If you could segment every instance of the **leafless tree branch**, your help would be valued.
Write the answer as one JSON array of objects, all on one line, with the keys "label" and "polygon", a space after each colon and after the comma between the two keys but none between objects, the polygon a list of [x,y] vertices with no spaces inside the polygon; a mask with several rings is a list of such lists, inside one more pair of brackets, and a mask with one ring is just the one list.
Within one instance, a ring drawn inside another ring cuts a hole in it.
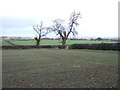
[{"label": "leafless tree branch", "polygon": [[38,36],[39,37],[35,37],[37,47],[40,43],[41,39],[41,37],[46,36],[49,32],[49,28],[45,27],[43,27],[43,24],[42,21],[40,25],[33,26],[33,29],[37,32]]},{"label": "leafless tree branch", "polygon": [[68,38],[71,32],[74,36],[77,34],[78,34],[76,30],[76,26],[77,26],[80,24],[76,21],[78,20],[80,16],[80,12],[76,13],[75,10],[71,15],[69,19],[69,22],[68,26],[69,30],[66,30],[64,26],[63,25],[64,20],[60,19],[53,20],[54,25],[52,26],[51,30],[55,32],[57,34],[55,35],[60,35],[60,36],[62,40],[62,45],[65,45],[66,41]]}]

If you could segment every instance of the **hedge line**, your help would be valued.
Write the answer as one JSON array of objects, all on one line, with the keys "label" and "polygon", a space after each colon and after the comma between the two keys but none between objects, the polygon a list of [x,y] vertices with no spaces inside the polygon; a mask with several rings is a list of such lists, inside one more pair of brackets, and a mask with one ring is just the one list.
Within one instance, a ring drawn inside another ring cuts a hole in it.
[{"label": "hedge line", "polygon": [[38,48],[54,48],[65,49],[66,45],[50,45],[38,46],[25,46],[21,45],[17,46],[18,45],[14,46],[4,46],[0,47],[0,48],[5,49],[25,49]]},{"label": "hedge line", "polygon": [[[100,50],[115,50],[120,51],[120,43],[103,43],[99,44],[73,44],[68,46],[68,48],[69,49],[87,49]],[[5,49],[25,49],[38,48],[52,48],[65,49],[67,46],[68,45],[46,45],[42,46],[3,46],[0,48]]]},{"label": "hedge line", "polygon": [[73,49],[87,49],[100,50],[115,50],[120,51],[120,43],[102,43],[100,44],[73,44],[68,48]]}]

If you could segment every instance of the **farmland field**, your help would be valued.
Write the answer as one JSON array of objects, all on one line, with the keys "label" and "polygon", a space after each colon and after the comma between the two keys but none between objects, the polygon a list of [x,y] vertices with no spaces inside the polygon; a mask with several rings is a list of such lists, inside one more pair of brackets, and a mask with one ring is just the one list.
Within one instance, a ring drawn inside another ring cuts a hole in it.
[{"label": "farmland field", "polygon": [[3,55],[2,66],[3,64],[2,70],[3,68],[2,75],[3,80],[2,87],[5,88],[54,88],[114,88],[118,87],[118,52],[116,51],[106,51],[98,50],[100,51],[94,50],[67,50],[47,49],[38,49],[18,50],[14,50],[10,49],[12,50],[4,50],[2,51]]},{"label": "farmland field", "polygon": [[[75,44],[86,44],[91,43],[89,44],[98,43],[118,43],[114,41],[96,41],[82,40],[67,40],[66,44],[68,45]],[[36,41],[35,40],[23,41],[11,40],[10,42],[16,45],[36,45]],[[61,41],[59,40],[42,40],[41,43],[41,45],[61,45]],[[0,45],[12,45],[6,41],[0,41]]]}]

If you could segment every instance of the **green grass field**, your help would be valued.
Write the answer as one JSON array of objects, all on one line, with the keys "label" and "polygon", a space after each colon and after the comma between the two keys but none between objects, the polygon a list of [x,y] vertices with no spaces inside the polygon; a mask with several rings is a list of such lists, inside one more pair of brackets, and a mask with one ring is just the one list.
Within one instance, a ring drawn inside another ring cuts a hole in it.
[{"label": "green grass field", "polygon": [[[116,43],[118,42],[110,41],[94,41],[80,40],[68,40],[66,44],[68,45],[75,44],[84,44],[91,43],[89,44],[98,43]],[[14,43],[12,44],[21,45],[36,45],[36,41],[35,40],[27,41],[21,41],[11,40],[10,42]],[[61,45],[61,41],[59,40],[42,40],[41,43],[41,45]],[[0,45],[11,45],[11,44],[5,41],[1,41],[3,42],[0,42]]]},{"label": "green grass field", "polygon": [[3,55],[2,65],[3,65],[2,69],[3,69],[2,74],[3,78],[2,87],[5,88],[108,88],[117,87],[118,85],[118,81],[117,83],[118,77],[118,52],[116,51],[88,50],[67,50],[47,49],[38,49],[18,50],[14,50],[10,49],[12,50],[4,50],[2,51]]}]

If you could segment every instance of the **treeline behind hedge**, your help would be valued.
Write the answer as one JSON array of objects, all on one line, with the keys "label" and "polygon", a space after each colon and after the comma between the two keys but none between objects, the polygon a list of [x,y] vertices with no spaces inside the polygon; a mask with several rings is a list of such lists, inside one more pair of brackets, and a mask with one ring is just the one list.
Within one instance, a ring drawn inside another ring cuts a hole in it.
[{"label": "treeline behind hedge", "polygon": [[52,48],[65,49],[65,48],[70,49],[86,49],[99,50],[113,50],[120,51],[120,43],[103,43],[99,44],[79,44],[65,45],[51,45],[37,46],[20,46],[22,45],[18,46],[3,46],[0,48],[5,49],[25,49],[38,48]]}]

